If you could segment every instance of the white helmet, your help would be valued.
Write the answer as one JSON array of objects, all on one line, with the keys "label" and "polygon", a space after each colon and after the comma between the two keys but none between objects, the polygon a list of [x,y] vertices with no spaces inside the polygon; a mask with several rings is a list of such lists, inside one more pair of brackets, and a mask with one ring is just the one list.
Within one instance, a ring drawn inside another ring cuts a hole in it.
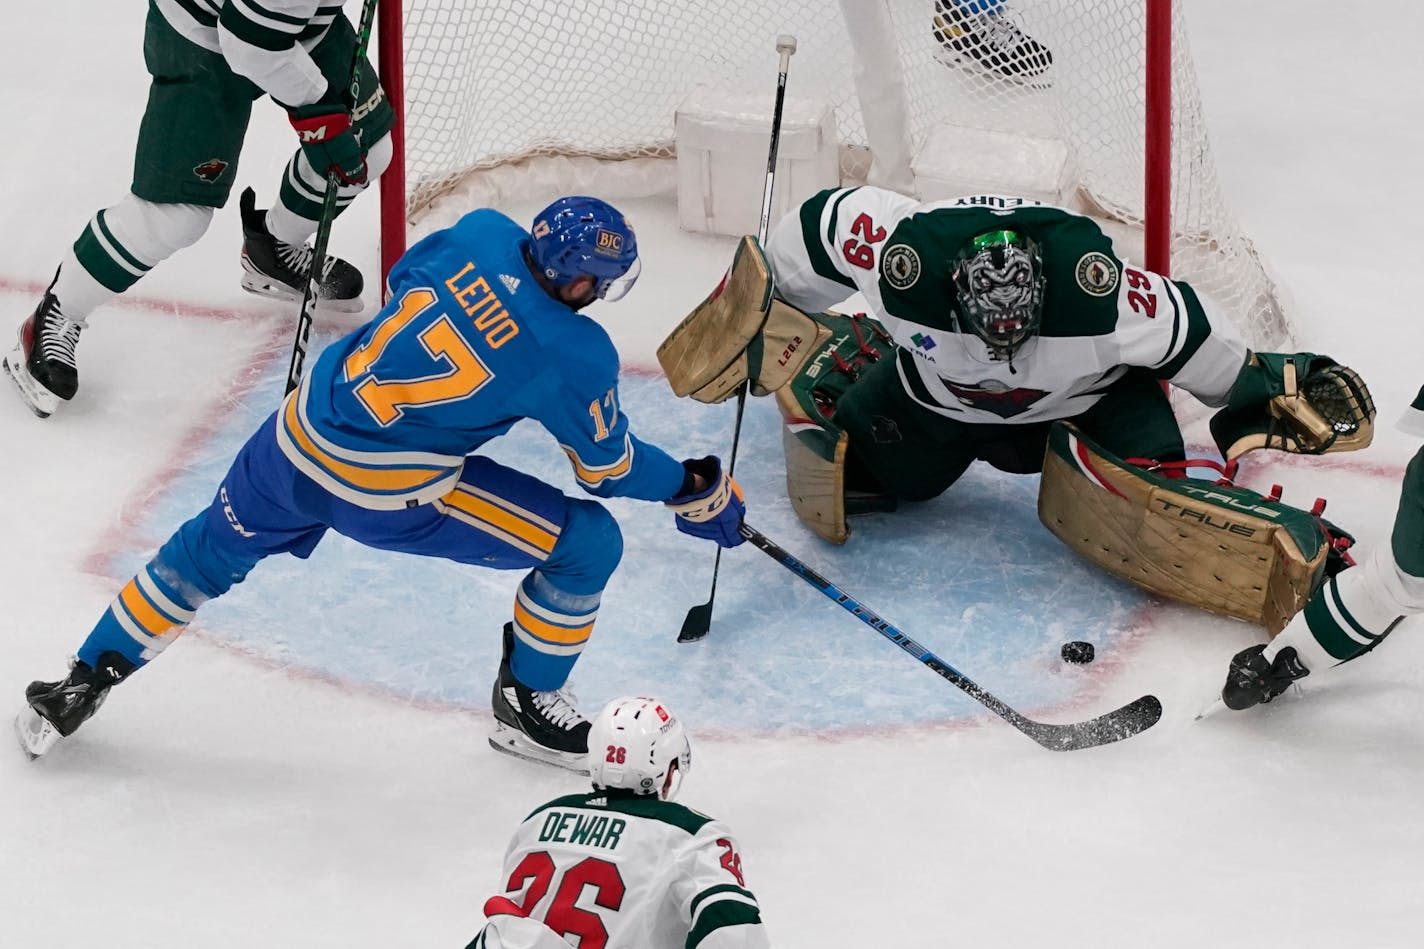
[{"label": "white helmet", "polygon": [[624,697],[611,701],[593,721],[588,736],[590,777],[594,787],[627,789],[641,795],[656,795],[663,800],[672,800],[691,765],[691,748],[686,731],[680,720],[655,699],[642,697]]}]

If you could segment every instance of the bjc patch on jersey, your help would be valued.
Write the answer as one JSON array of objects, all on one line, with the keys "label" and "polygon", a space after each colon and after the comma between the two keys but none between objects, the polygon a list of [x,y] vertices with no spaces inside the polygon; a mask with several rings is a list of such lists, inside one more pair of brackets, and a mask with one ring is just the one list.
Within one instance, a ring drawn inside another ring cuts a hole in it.
[{"label": "bjc patch on jersey", "polygon": [[1082,290],[1091,295],[1100,297],[1109,295],[1116,289],[1119,279],[1118,269],[1109,257],[1101,252],[1092,251],[1082,255],[1075,268],[1076,281]]}]

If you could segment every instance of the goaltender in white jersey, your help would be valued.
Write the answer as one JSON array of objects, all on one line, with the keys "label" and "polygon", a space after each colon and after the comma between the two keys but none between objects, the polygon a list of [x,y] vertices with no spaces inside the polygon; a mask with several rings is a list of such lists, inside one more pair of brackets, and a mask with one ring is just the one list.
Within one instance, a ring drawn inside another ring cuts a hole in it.
[{"label": "goaltender in white jersey", "polygon": [[507,851],[502,874],[504,893],[485,902],[486,925],[466,949],[658,949],[764,949],[769,946],[755,897],[745,884],[740,849],[727,825],[672,801],[691,764],[690,745],[683,724],[655,698],[625,698],[612,701],[592,724],[589,739],[589,768],[594,790],[558,798],[536,809],[518,828]]}]

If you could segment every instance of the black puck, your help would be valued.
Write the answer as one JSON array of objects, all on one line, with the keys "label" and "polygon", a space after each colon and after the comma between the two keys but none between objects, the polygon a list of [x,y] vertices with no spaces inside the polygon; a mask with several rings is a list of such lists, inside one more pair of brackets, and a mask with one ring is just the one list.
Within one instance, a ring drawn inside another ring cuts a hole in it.
[{"label": "black puck", "polygon": [[1095,657],[1095,649],[1092,643],[1081,641],[1071,641],[1063,644],[1061,648],[1061,656],[1063,661],[1074,664],[1084,664],[1091,663]]}]

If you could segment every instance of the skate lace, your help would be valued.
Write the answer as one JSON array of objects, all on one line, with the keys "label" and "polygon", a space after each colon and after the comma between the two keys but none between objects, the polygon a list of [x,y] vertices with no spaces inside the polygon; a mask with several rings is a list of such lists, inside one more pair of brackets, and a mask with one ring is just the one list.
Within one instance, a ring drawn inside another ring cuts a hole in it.
[{"label": "skate lace", "polygon": [[1024,43],[1025,35],[1011,19],[999,12],[987,12],[980,14],[980,24],[984,35],[1004,52],[1010,54],[1018,52],[1017,47]]},{"label": "skate lace", "polygon": [[561,689],[556,691],[532,692],[531,698],[537,711],[552,724],[562,729],[567,730],[587,720],[573,706],[573,695],[568,689]]},{"label": "skate lace", "polygon": [[[306,244],[294,245],[279,241],[275,241],[280,259],[284,265],[302,277],[309,277],[314,251],[312,247]],[[327,279],[335,262],[334,258],[329,255],[323,261],[321,279]]]},{"label": "skate lace", "polygon": [[56,362],[77,370],[76,348],[83,324],[70,321],[55,313],[46,313],[40,323],[38,330],[38,343],[44,357],[49,361]]}]

